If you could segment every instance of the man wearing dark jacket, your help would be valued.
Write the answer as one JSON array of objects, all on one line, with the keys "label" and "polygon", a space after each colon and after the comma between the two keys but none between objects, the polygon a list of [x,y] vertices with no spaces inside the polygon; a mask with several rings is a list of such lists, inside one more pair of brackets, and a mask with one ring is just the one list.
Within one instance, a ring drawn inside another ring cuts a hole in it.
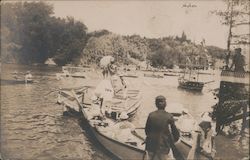
[{"label": "man wearing dark jacket", "polygon": [[241,48],[236,48],[235,51],[235,56],[234,54],[232,64],[230,68],[232,71],[233,65],[234,67],[234,71],[237,72],[244,72],[245,70],[244,71],[245,62],[245,58],[241,53]]},{"label": "man wearing dark jacket", "polygon": [[166,104],[166,100],[164,96],[157,96],[155,100],[156,107],[159,109],[155,111],[150,113],[147,120],[145,129],[146,137],[147,135],[146,142],[146,149],[148,153],[150,160],[161,160],[172,159],[174,158],[169,155],[170,149],[171,149],[173,144],[177,141],[179,137],[179,133],[174,123],[174,120],[173,115],[165,111]]}]

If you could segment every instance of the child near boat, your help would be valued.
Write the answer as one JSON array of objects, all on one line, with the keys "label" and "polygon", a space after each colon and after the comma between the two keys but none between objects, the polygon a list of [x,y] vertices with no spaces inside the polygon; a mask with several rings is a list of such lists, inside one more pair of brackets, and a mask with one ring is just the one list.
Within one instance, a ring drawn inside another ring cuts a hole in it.
[{"label": "child near boat", "polygon": [[197,127],[197,131],[199,134],[199,143],[200,141],[199,148],[200,152],[201,152],[206,155],[212,158],[213,157],[214,157],[216,152],[215,149],[214,136],[216,135],[215,128],[214,123],[213,125],[212,119],[208,112],[204,112],[201,116],[201,119]]}]

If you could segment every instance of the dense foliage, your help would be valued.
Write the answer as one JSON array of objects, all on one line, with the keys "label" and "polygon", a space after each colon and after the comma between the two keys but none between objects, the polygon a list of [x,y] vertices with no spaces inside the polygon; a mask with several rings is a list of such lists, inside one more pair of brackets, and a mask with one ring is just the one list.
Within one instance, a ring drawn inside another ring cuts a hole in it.
[{"label": "dense foliage", "polygon": [[80,55],[85,45],[87,36],[86,37],[86,33],[87,27],[83,23],[76,21],[72,18],[62,19],[53,17],[53,7],[43,2],[19,2],[15,3],[4,3],[0,5],[2,10],[1,15],[1,34],[2,48],[1,52],[2,60],[5,62],[24,63],[28,64],[37,63],[43,63],[46,59],[50,57],[54,57],[56,62],[63,65],[63,64],[71,62],[76,57]]},{"label": "dense foliage", "polygon": [[183,32],[181,37],[168,37],[151,39],[139,36],[140,35],[125,36],[114,34],[106,30],[92,32],[87,34],[87,27],[81,22],[75,20],[71,17],[63,18],[58,18],[53,16],[53,6],[43,2],[17,2],[15,3],[1,3],[2,10],[1,39],[2,43],[1,58],[4,62],[31,64],[36,63],[43,63],[49,58],[53,58],[56,63],[60,65],[64,65],[69,63],[78,64],[88,64],[98,63],[101,57],[105,55],[113,55],[118,62],[126,64],[146,61],[155,67],[164,67],[171,68],[175,65],[190,64],[207,64],[209,59],[223,58],[225,51],[217,47],[211,46],[205,47],[201,44],[192,43]]},{"label": "dense foliage", "polygon": [[200,44],[199,45],[195,44],[188,40],[184,32],[181,37],[168,37],[151,39],[139,36],[139,35],[126,36],[118,35],[112,33],[105,30],[101,30],[89,34],[89,38],[86,46],[83,51],[81,62],[82,64],[86,64],[97,63],[102,56],[107,55],[112,55],[120,62],[126,64],[132,61],[130,59],[135,59],[139,61],[148,61],[153,67],[157,67],[162,68],[162,67],[171,68],[175,65],[183,66],[186,65],[208,65],[209,62],[213,62],[217,59],[223,59],[224,57],[225,50],[218,47],[210,46],[206,47]]}]

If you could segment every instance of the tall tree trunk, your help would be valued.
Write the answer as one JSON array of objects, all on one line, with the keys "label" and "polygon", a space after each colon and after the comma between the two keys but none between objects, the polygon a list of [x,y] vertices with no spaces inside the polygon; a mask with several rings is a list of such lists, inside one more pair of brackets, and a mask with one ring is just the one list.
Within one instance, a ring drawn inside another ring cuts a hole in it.
[{"label": "tall tree trunk", "polygon": [[230,16],[229,27],[229,31],[227,43],[227,50],[228,54],[226,58],[226,68],[230,67],[229,66],[229,61],[231,52],[230,49],[231,43],[232,33],[233,19],[233,1],[232,1],[228,3],[230,4],[228,5],[231,5],[229,9],[230,11]]}]

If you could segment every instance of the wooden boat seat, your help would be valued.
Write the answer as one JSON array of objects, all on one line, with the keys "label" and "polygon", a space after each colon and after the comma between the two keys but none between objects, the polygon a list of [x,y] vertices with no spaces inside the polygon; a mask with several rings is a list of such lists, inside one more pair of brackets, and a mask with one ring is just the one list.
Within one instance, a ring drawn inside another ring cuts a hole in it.
[{"label": "wooden boat seat", "polygon": [[132,142],[128,141],[124,143],[129,144],[134,146],[137,146],[137,142]]}]

